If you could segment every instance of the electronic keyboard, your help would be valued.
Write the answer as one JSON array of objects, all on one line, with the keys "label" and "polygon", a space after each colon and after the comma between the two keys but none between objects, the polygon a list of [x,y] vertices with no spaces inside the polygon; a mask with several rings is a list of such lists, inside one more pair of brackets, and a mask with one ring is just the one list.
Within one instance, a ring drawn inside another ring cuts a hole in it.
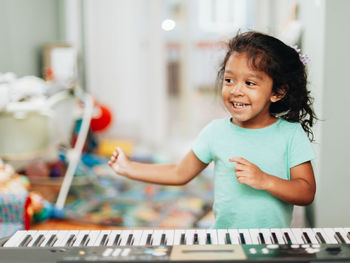
[{"label": "electronic keyboard", "polygon": [[67,263],[90,262],[205,262],[313,262],[318,261],[331,262],[350,262],[350,228],[277,228],[273,229],[178,229],[174,230],[162,229],[156,229],[96,230],[40,230],[18,231],[13,235],[0,241],[0,262],[12,263],[17,262],[33,263],[38,262],[63,262]]}]

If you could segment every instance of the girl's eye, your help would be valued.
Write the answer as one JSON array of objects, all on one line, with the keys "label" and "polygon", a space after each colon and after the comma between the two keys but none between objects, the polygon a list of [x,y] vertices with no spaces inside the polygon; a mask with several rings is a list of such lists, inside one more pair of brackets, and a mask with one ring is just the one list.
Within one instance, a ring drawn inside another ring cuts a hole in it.
[{"label": "girl's eye", "polygon": [[232,84],[233,82],[233,80],[229,78],[225,78],[225,82],[229,84]]},{"label": "girl's eye", "polygon": [[255,86],[256,84],[255,83],[250,81],[246,81],[246,85],[251,86]]}]

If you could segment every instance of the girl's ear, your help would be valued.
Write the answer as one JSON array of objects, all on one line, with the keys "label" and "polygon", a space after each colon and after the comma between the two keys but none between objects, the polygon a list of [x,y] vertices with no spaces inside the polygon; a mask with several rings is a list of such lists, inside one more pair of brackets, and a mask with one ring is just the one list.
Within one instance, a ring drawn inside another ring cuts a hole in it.
[{"label": "girl's ear", "polygon": [[274,92],[270,99],[272,103],[274,103],[284,98],[288,90],[288,86],[286,85],[285,85],[281,87],[275,92]]}]

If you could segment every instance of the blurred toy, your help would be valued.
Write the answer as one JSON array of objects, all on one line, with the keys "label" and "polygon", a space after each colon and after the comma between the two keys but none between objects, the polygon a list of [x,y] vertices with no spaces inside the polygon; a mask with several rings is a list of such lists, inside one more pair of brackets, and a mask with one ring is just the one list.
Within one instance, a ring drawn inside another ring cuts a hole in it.
[{"label": "blurred toy", "polygon": [[64,216],[64,210],[58,209],[51,203],[43,198],[40,194],[41,193],[34,192],[30,192],[29,195],[31,202],[30,206],[28,207],[27,211],[31,218],[33,218],[35,222],[41,222],[47,220],[51,218],[63,218]]},{"label": "blurred toy", "polygon": [[109,126],[112,121],[112,114],[110,109],[106,106],[95,102],[94,111],[94,113],[92,117],[90,126],[93,133],[94,132],[100,132],[104,130]]}]

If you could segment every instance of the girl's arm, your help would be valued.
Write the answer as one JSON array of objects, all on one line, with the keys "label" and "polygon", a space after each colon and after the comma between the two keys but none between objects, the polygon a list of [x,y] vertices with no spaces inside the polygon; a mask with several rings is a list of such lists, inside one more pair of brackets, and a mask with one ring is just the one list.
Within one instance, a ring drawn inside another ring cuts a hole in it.
[{"label": "girl's arm", "polygon": [[179,164],[148,164],[130,161],[130,160],[120,148],[116,148],[115,152],[111,158],[109,164],[115,172],[119,174],[127,177],[131,179],[151,183],[167,185],[181,185],[185,184],[191,180],[203,170],[208,164],[201,162],[191,150],[184,158],[183,158]]},{"label": "girl's arm", "polygon": [[263,172],[255,165],[242,158],[238,157],[239,158],[230,158],[229,160],[236,163],[235,170],[238,181],[254,188],[268,191],[269,193],[282,200],[289,203],[302,206],[311,204],[313,202],[316,190],[316,185],[312,166],[310,161],[303,163],[291,168],[290,173],[290,180],[286,180]]}]

